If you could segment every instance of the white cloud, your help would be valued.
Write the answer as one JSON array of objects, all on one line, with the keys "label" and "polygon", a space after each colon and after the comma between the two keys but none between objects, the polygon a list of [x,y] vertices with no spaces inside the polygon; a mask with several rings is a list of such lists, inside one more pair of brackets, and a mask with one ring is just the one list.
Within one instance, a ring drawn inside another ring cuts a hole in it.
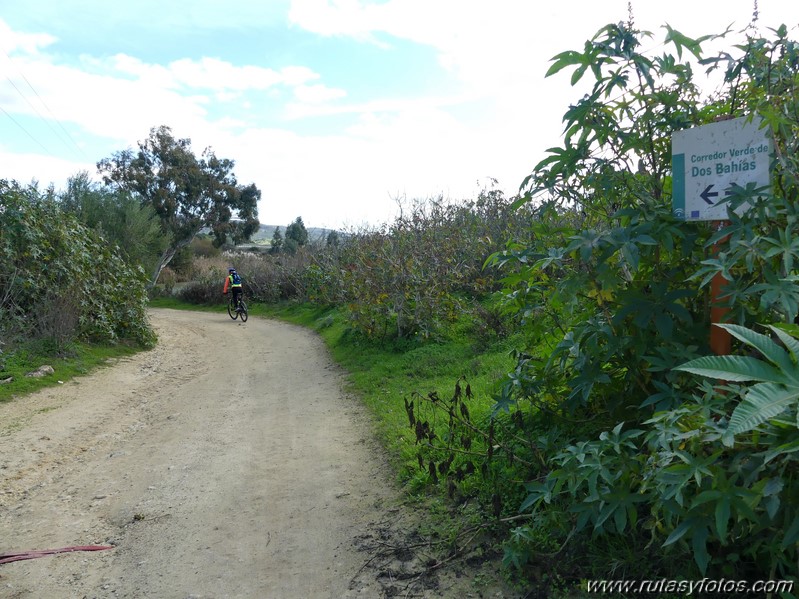
[{"label": "white cloud", "polygon": [[[84,55],[76,66],[57,64],[45,55],[18,52],[12,59],[0,60],[0,74],[9,77],[6,81],[0,80],[0,96],[4,110],[10,115],[53,116],[63,123],[77,126],[77,146],[93,135],[105,140],[108,153],[131,146],[145,137],[151,127],[167,123],[178,136],[207,139],[207,145],[214,145],[214,136],[228,128],[235,131],[249,125],[244,119],[220,115],[213,122],[209,111],[216,109],[215,102],[220,99],[229,102],[252,90],[261,91],[280,86],[299,89],[298,96],[305,101],[319,102],[344,95],[343,90],[307,85],[320,78],[318,74],[305,66],[289,66],[277,70],[249,65],[238,66],[226,61],[206,57],[176,60],[165,65],[148,63],[136,57],[120,53],[104,59]],[[215,91],[214,96],[185,93],[197,90]],[[60,169],[53,169],[53,180],[63,180]],[[19,161],[5,161],[3,167],[19,166]],[[46,160],[41,165],[56,164]],[[252,102],[244,100],[243,107]],[[9,29],[1,20],[0,26]]]},{"label": "white cloud", "polygon": [[9,55],[19,51],[25,54],[36,54],[42,49],[58,41],[54,36],[42,33],[36,34],[19,33],[14,31],[0,18],[0,51]]},{"label": "white cloud", "polygon": [[96,75],[113,79],[121,79],[145,84],[156,88],[178,90],[178,81],[171,70],[165,66],[148,64],[137,58],[122,54],[118,54],[105,61],[94,61],[97,68]]},{"label": "white cloud", "polygon": [[85,59],[97,69],[105,68],[105,73],[109,76],[128,76],[160,87],[174,89],[182,87],[232,92],[239,92],[251,90],[263,90],[279,85],[298,87],[319,79],[319,75],[308,68],[299,66],[290,66],[278,70],[250,65],[238,66],[226,61],[209,57],[202,57],[198,59],[180,59],[164,65],[146,63],[137,58],[122,54],[117,54],[107,61]]},{"label": "white cloud", "polygon": [[392,0],[386,5],[370,5],[357,0],[292,0],[288,15],[289,21],[311,32],[326,36],[348,36],[379,45],[384,45],[372,34],[386,32],[384,23],[388,6],[389,12]]},{"label": "white cloud", "polygon": [[[0,145],[0,162],[3,166],[3,172],[15,173],[13,178],[24,185],[35,181],[40,184],[40,189],[44,189],[53,183],[57,189],[63,188],[68,178],[82,171],[88,172],[92,176],[96,170],[95,162],[89,160],[83,161],[73,160],[65,160],[40,154],[10,152]],[[5,177],[1,173],[0,178]]]},{"label": "white cloud", "polygon": [[226,61],[205,57],[198,60],[183,59],[170,63],[169,70],[177,81],[189,87],[245,91],[246,90],[263,90],[279,84],[294,86],[299,86],[319,78],[318,74],[305,67],[290,67],[279,70],[248,65],[242,66],[236,66]]},{"label": "white cloud", "polygon": [[504,174],[485,169],[498,169],[503,159],[492,146],[446,112],[421,106],[397,114],[369,113],[361,115],[353,126],[337,135],[302,135],[274,129],[249,130],[230,140],[237,152],[236,171],[240,181],[256,180],[263,193],[262,222],[285,225],[298,216],[315,226],[357,225],[368,221],[375,224],[387,221],[397,212],[397,199],[431,198],[439,195],[459,199],[473,198],[476,193],[477,179]]},{"label": "white cloud", "polygon": [[315,85],[299,85],[294,88],[294,95],[300,102],[310,104],[321,104],[344,97],[348,94],[343,89],[331,88],[321,84]]},{"label": "white cloud", "polygon": [[343,115],[362,115],[380,113],[400,114],[406,112],[414,112],[419,110],[441,108],[457,106],[477,98],[465,95],[455,96],[428,96],[413,98],[384,98],[356,103],[290,103],[286,105],[286,117],[290,119],[298,119],[312,117]]},{"label": "white cloud", "polygon": [[304,84],[310,81],[319,79],[320,75],[308,68],[303,66],[288,66],[281,69],[281,73],[283,77],[283,82],[288,86],[295,86]]},{"label": "white cloud", "polygon": [[[563,110],[580,95],[568,85],[568,74],[543,80],[551,56],[566,49],[578,49],[603,23],[627,18],[627,0],[565,0],[548,4],[508,0],[392,0],[371,3],[364,0],[293,0],[287,13],[250,16],[273,24],[286,16],[296,29],[319,36],[344,36],[388,48],[399,40],[433,48],[440,64],[458,81],[458,87],[421,94],[409,86],[406,97],[384,94],[376,80],[373,89],[364,84],[357,93],[333,82],[323,60],[273,68],[252,58],[241,61],[187,53],[180,59],[159,61],[133,52],[86,55],[70,64],[51,47],[57,41],[52,35],[15,33],[0,19],[0,47],[7,51],[13,63],[0,54],[0,105],[13,116],[37,116],[3,76],[24,84],[18,73],[24,73],[44,102],[90,154],[91,161],[80,152],[72,161],[12,152],[0,146],[0,164],[13,178],[61,181],[83,168],[94,174],[93,162],[144,138],[151,127],[166,123],[178,137],[189,137],[196,152],[210,145],[219,156],[234,159],[239,182],[255,182],[263,192],[261,220],[271,224],[287,224],[300,215],[309,226],[337,226],[343,223],[382,222],[396,211],[396,197],[423,198],[441,194],[455,198],[474,197],[478,179],[497,177],[505,190],[512,194],[546,148],[559,142]],[[667,21],[690,36],[713,32],[735,19],[745,25],[751,15],[751,0],[728,0],[721,20],[718,6],[680,0],[667,3],[635,2],[636,24],[655,31],[654,46],[663,39],[659,26]],[[795,17],[798,9],[761,0],[763,24],[776,24],[768,13]],[[235,21],[233,11],[225,11],[225,26],[250,26]],[[213,29],[212,19],[204,13],[203,28]],[[313,131],[317,122],[325,125],[325,134]]]},{"label": "white cloud", "polygon": [[519,62],[538,61],[542,34],[563,39],[566,32],[545,26],[552,9],[537,3],[514,0],[496,0],[491,3],[475,0],[391,0],[377,5],[360,0],[293,0],[289,15],[290,21],[309,31],[326,36],[348,36],[365,40],[383,39],[387,36],[410,41],[432,47],[438,51],[440,63],[467,83],[489,87],[494,82],[525,78],[525,73],[519,71]]},{"label": "white cloud", "polygon": [[[434,48],[438,53],[440,63],[468,84],[485,87],[541,80],[553,55],[565,50],[582,48],[582,43],[608,22],[628,21],[628,0],[607,0],[599,4],[594,0],[560,0],[556,3],[522,2],[518,0],[393,0],[377,3],[366,0],[292,0],[289,15],[290,22],[311,32],[326,36],[347,36],[363,40],[403,39]],[[632,2],[636,27],[653,30],[658,43],[662,38],[660,27],[667,23],[690,36],[719,33],[730,23],[735,23],[734,29],[741,30],[751,21],[753,9],[752,0],[728,0],[722,7],[717,3],[698,3],[694,0],[672,0],[668,3]],[[789,27],[796,27],[799,10],[779,1],[759,3],[759,22],[762,27],[773,27],[787,20]]]}]

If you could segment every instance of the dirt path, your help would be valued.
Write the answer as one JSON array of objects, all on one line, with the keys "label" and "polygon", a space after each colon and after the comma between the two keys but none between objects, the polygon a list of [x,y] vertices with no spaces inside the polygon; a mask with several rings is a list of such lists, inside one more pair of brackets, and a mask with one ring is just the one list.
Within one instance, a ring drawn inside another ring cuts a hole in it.
[{"label": "dirt path", "polygon": [[[110,550],[64,554],[0,565],[0,597],[27,598],[374,598],[386,596],[384,585],[359,573],[369,557],[355,548],[388,513],[396,513],[395,496],[380,448],[371,436],[371,423],[358,401],[342,392],[342,378],[316,335],[294,326],[253,318],[246,324],[231,321],[227,316],[154,309],[150,315],[161,339],[158,346],[87,377],[0,406],[0,553],[93,544],[114,545]],[[412,596],[453,596],[439,589]]]}]

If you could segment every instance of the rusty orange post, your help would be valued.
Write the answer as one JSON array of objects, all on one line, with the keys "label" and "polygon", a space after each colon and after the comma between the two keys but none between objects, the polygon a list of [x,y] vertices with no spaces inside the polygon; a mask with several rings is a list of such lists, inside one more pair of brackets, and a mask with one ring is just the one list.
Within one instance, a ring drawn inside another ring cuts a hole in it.
[{"label": "rusty orange post", "polygon": [[[724,322],[726,317],[730,310],[728,307],[724,307],[716,305],[724,298],[721,295],[722,288],[729,282],[720,272],[715,275],[711,281],[710,296],[710,318],[711,322],[710,333],[710,346],[713,352],[717,355],[729,355],[731,352],[731,335],[727,330],[713,325]],[[715,243],[712,250],[714,256],[718,254],[721,245],[727,242],[730,236],[726,236]],[[716,230],[720,230],[729,224],[729,221],[715,221]]]}]

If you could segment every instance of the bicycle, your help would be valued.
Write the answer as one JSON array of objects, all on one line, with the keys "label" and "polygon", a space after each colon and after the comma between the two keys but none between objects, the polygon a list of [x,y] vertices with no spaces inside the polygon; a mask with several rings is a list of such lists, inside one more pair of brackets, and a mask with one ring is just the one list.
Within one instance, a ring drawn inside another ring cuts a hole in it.
[{"label": "bicycle", "polygon": [[246,322],[248,319],[248,314],[247,307],[243,299],[239,299],[239,305],[237,306],[235,305],[233,296],[231,295],[228,302],[227,309],[229,315],[231,319],[236,320],[240,315],[242,322]]}]

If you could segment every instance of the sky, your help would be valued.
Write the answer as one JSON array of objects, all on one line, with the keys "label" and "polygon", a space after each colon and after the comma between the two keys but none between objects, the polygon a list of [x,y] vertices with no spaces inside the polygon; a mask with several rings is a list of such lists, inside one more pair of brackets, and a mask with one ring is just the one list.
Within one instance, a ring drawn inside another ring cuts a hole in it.
[{"label": "sky", "polygon": [[[544,3],[524,0],[145,0],[115,3],[91,0],[0,0],[0,178],[63,189],[68,178],[84,171],[99,182],[96,163],[147,138],[151,129],[166,124],[177,138],[187,138],[198,157],[209,146],[218,157],[232,159],[239,184],[254,184],[263,192],[258,215],[263,224],[286,226],[299,216],[308,227],[347,229],[376,226],[392,221],[404,205],[439,197],[454,202],[476,198],[480,190],[495,186],[512,196],[546,151],[561,140],[563,113],[581,94],[570,86],[568,71],[545,79],[552,56],[566,50],[577,50],[605,24],[629,20],[628,0],[562,0]],[[632,0],[635,27],[653,32],[652,52],[663,43],[665,23],[691,37],[749,26],[755,5],[754,0]],[[782,0],[758,0],[760,32],[785,24],[799,37],[799,3]]]}]

